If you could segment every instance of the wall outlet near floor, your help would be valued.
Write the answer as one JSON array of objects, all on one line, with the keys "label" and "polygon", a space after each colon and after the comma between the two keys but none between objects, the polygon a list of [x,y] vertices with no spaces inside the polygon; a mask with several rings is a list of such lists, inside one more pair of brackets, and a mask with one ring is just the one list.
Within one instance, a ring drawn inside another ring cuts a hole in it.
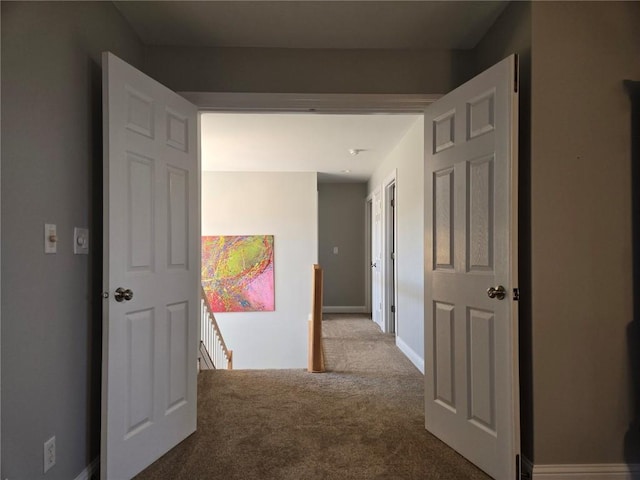
[{"label": "wall outlet near floor", "polygon": [[55,436],[53,436],[44,443],[44,474],[51,468],[55,465],[56,459],[56,453]]}]

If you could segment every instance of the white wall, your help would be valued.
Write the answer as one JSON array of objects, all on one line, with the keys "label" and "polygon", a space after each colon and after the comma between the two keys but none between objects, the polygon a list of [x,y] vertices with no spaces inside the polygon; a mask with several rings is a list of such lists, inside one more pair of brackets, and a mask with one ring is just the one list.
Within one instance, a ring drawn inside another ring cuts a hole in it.
[{"label": "white wall", "polygon": [[317,263],[318,237],[317,173],[229,172],[202,172],[202,235],[236,235],[273,234],[274,240],[275,312],[216,313],[216,317],[228,346],[234,351],[234,369],[281,368],[304,368],[307,364],[307,324],[311,306],[311,278],[312,264]]},{"label": "white wall", "polygon": [[424,123],[421,115],[399,143],[387,157],[371,178],[368,185],[369,193],[379,186],[393,170],[397,168],[396,185],[397,248],[397,290],[398,302],[396,307],[397,321],[397,345],[420,370],[424,372],[424,342],[423,338],[424,306],[424,281],[423,277],[424,249],[424,188],[423,181],[424,133],[423,129]]}]

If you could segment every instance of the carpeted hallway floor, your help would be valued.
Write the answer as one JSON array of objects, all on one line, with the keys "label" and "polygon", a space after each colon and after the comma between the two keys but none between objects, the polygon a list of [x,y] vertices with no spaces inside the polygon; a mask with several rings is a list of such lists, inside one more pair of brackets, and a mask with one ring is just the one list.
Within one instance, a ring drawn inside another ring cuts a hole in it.
[{"label": "carpeted hallway floor", "polygon": [[199,374],[198,431],[135,478],[142,480],[217,479],[232,480],[356,480],[390,479],[487,480],[487,476],[425,430],[423,406],[423,376],[395,346],[393,336],[382,334],[372,321],[363,317],[327,315],[323,324],[325,359],[328,373],[311,375],[304,370],[258,370],[206,371]]}]

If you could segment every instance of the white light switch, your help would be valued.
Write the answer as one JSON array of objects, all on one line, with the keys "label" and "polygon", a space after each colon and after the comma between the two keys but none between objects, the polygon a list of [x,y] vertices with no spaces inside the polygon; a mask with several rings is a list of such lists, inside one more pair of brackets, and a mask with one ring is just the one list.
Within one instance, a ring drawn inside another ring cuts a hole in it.
[{"label": "white light switch", "polygon": [[57,230],[55,224],[44,224],[44,250],[45,254],[53,254],[57,253]]},{"label": "white light switch", "polygon": [[89,250],[89,232],[87,228],[74,227],[74,232],[73,238],[74,246],[74,254],[88,254]]},{"label": "white light switch", "polygon": [[338,254],[338,248],[339,247],[335,246],[333,248],[333,254]]}]

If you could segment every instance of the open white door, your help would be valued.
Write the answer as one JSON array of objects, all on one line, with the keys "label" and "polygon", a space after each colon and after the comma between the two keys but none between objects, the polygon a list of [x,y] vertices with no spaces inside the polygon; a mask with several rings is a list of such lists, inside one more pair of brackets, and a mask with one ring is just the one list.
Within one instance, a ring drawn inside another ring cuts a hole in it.
[{"label": "open white door", "polygon": [[383,228],[382,205],[382,193],[380,187],[372,193],[372,220],[371,225],[372,229],[371,236],[371,241],[372,261],[371,265],[372,275],[372,319],[384,332],[383,309],[383,280],[382,269],[382,240]]},{"label": "open white door", "polygon": [[104,272],[103,343],[101,479],[130,479],[193,432],[196,427],[196,390],[200,259],[199,240],[199,171],[197,145],[197,108],[181,97],[111,54],[103,53],[104,175]]},{"label": "open white door", "polygon": [[517,456],[520,450],[519,426],[518,363],[517,271],[517,116],[516,57],[511,56],[432,104],[425,112],[425,208],[426,214],[425,291],[425,427],[494,478],[504,480],[516,478]]}]

